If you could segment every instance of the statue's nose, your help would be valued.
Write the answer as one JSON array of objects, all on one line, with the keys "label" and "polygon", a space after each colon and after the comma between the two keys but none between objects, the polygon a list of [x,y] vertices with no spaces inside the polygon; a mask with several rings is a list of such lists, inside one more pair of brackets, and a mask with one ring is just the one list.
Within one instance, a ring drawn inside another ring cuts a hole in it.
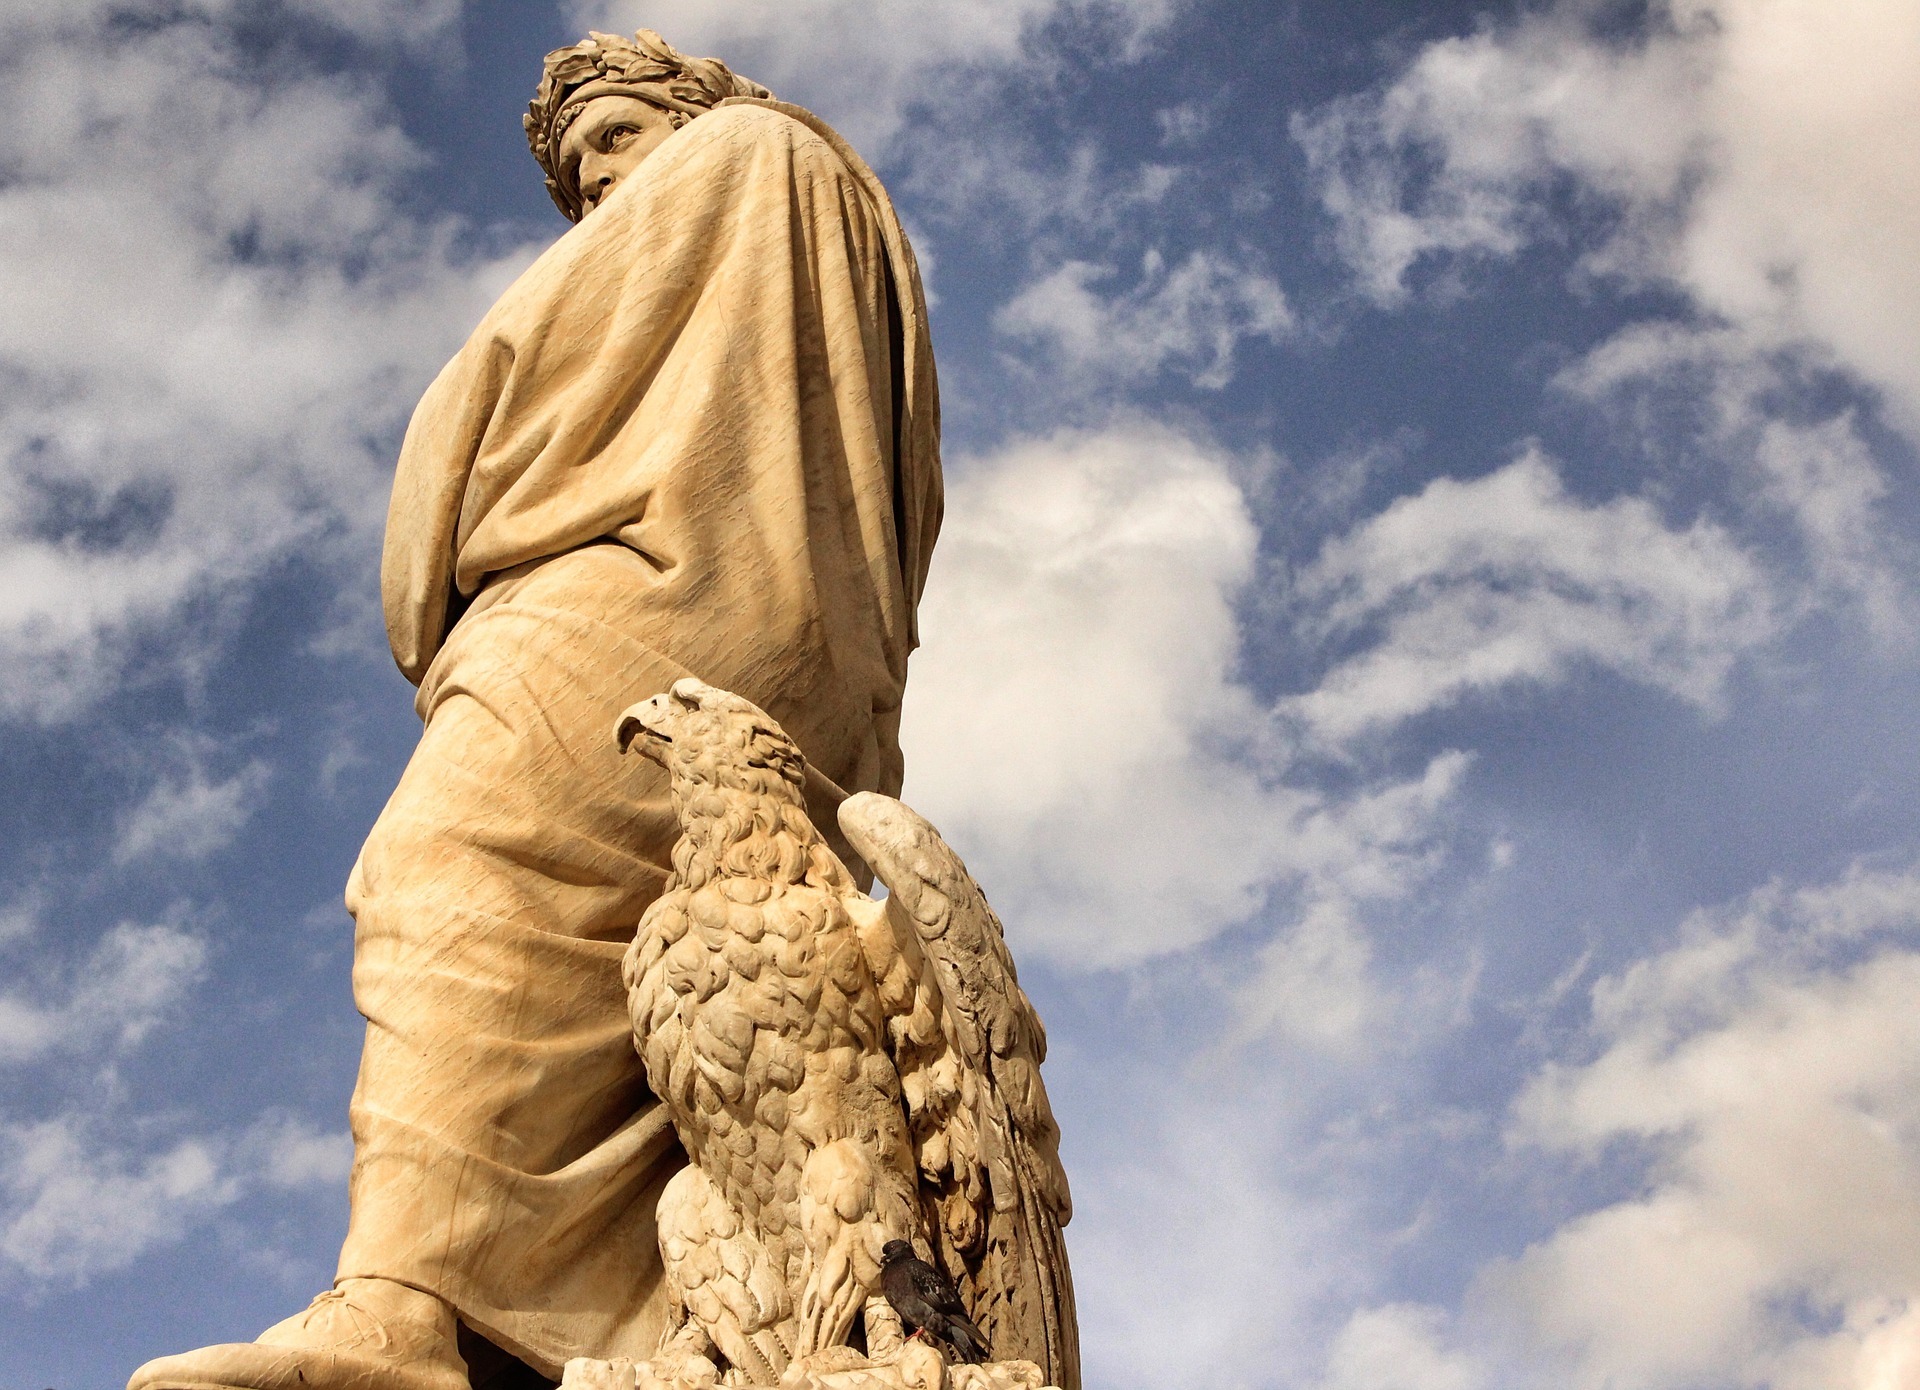
[{"label": "statue's nose", "polygon": [[579,192],[582,203],[588,209],[592,209],[604,198],[614,182],[614,172],[608,168],[602,156],[590,151],[577,170]]}]

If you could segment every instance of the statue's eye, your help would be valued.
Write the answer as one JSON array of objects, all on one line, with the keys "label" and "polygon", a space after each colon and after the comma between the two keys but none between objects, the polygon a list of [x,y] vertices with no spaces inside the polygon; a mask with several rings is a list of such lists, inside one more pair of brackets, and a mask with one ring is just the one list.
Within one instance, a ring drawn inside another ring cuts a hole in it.
[{"label": "statue's eye", "polygon": [[607,138],[609,147],[619,146],[640,133],[636,127],[621,125],[610,128]]}]

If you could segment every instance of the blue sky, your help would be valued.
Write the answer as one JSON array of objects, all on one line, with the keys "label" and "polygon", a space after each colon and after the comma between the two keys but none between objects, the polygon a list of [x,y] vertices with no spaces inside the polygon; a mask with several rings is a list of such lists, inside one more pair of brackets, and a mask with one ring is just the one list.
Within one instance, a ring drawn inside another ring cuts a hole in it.
[{"label": "blue sky", "polygon": [[999,905],[1055,1044],[1049,1072],[1079,1206],[1071,1230],[1090,1384],[1465,1390],[1544,1386],[1883,1390],[1920,1383],[1920,592],[1920,351],[1920,10],[1909,0],[1545,0],[1525,5],[1147,0],[518,0],[0,0],[0,782],[0,1329],[0,1387],[106,1390],[150,1355],[254,1334],[325,1286],[344,1224],[344,1112],[358,1051],[342,881],[418,730],[380,629],[373,589],[390,466],[412,402],[510,277],[561,230],[519,133],[541,54],[587,29],[651,25],[833,120],[887,177],[930,273],[951,493],[906,710],[907,798],[950,833]]}]

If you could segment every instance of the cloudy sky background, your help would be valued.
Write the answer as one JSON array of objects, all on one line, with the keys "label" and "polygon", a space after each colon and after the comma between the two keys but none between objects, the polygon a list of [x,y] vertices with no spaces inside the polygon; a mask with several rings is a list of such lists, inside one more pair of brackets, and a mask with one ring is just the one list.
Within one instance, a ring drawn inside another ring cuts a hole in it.
[{"label": "cloudy sky background", "polygon": [[254,1334],[326,1285],[344,1222],[344,1110],[358,1051],[341,883],[417,732],[373,603],[379,532],[397,439],[416,396],[510,277],[560,231],[518,131],[541,53],[584,30],[651,24],[823,113],[887,176],[928,267],[948,424],[950,497],[907,708],[908,798],[951,834],[999,903],[1055,1042],[1049,1070],[1079,1204],[1071,1234],[1091,1386],[1889,1390],[1920,1384],[1920,665],[1920,8],[1910,0],[1545,0],[1525,5],[1173,0],[60,0],[0,0],[0,780],[0,1387],[110,1390],[147,1356]]}]

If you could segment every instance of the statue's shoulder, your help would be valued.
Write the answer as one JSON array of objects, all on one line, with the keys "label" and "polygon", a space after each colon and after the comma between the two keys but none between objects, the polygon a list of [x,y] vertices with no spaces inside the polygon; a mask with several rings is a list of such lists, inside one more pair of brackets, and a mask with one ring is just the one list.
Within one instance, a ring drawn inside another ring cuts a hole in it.
[{"label": "statue's shoulder", "polygon": [[724,102],[701,117],[700,123],[714,129],[733,128],[765,138],[796,138],[802,133],[813,137],[813,132],[801,121],[772,103],[753,99],[742,98]]},{"label": "statue's shoulder", "polygon": [[790,104],[754,98],[734,98],[719,105],[693,123],[710,139],[742,147],[773,148],[790,151],[796,160],[828,162],[838,166],[850,163],[844,142],[811,113]]}]

